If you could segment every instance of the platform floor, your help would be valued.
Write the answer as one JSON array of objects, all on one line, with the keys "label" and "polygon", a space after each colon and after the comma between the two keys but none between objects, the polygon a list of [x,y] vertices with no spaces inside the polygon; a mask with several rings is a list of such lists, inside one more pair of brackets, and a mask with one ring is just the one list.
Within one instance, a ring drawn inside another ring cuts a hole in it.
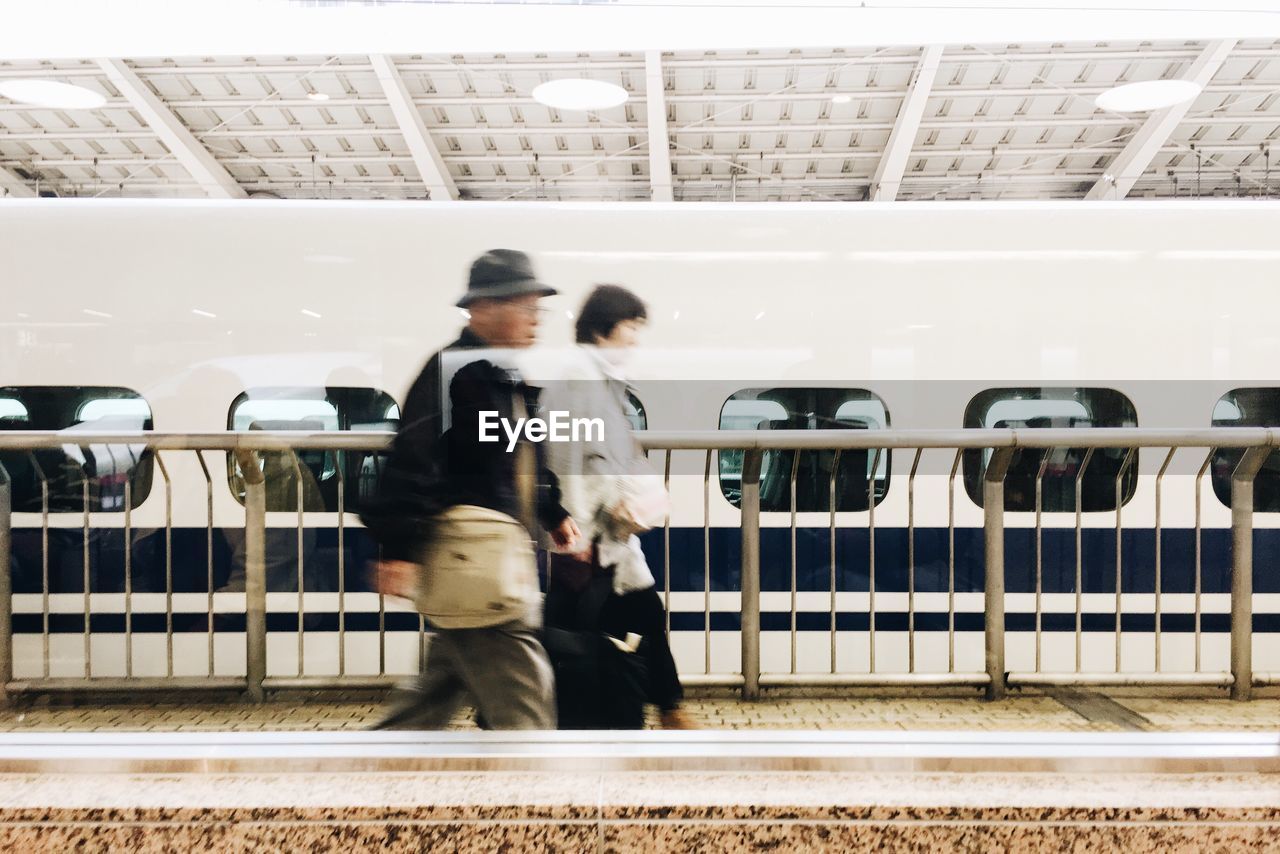
[{"label": "platform floor", "polygon": [[859,733],[742,732],[724,733],[42,733],[0,734],[0,850],[445,851],[685,852],[910,850],[915,851],[1275,851],[1280,830],[1280,736],[1273,734],[891,732],[884,730]]},{"label": "platform floor", "polygon": [[[686,712],[704,728],[735,730],[840,730],[1090,732],[1243,732],[1280,730],[1280,693],[1271,691],[1247,703],[1234,702],[1222,696],[1143,696],[1114,692],[1056,689],[1044,694],[1036,689],[1019,692],[1002,701],[986,702],[973,692],[934,693],[927,696],[904,692],[854,696],[835,694],[774,696],[746,704],[727,691],[696,693],[686,701]],[[369,728],[380,716],[384,695],[377,692],[345,692],[320,695],[282,694],[256,705],[233,697],[167,696],[140,699],[117,696],[73,701],[67,698],[25,698],[12,708],[0,709],[0,732],[101,732],[355,731]],[[469,711],[453,722],[456,729],[472,727]]]}]

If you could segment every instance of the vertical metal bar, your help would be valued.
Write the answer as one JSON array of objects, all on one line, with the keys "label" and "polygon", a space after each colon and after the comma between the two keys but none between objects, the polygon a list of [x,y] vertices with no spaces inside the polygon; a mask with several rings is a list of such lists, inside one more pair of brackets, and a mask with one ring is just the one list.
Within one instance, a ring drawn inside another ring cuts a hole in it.
[{"label": "vertical metal bar", "polygon": [[876,673],[876,560],[875,537],[875,475],[882,450],[878,447],[873,455],[868,482],[868,505],[869,569],[869,673]]},{"label": "vertical metal bar", "polygon": [[958,449],[955,456],[948,481],[948,673],[955,673],[955,553],[955,494],[954,485],[957,472],[961,463],[963,451]]},{"label": "vertical metal bar", "polygon": [[1093,456],[1095,448],[1088,448],[1076,476],[1074,485],[1075,507],[1075,552],[1076,562],[1075,585],[1075,657],[1074,670],[1080,673],[1082,665],[1082,642],[1083,632],[1082,627],[1083,587],[1082,534],[1082,488],[1085,471]]},{"label": "vertical metal bar", "polygon": [[1041,450],[1042,460],[1037,473],[1035,484],[1035,672],[1042,672],[1043,617],[1043,480],[1049,460],[1049,453]]},{"label": "vertical metal bar", "polygon": [[1115,586],[1116,590],[1115,607],[1115,672],[1122,673],[1122,649],[1121,645],[1122,625],[1122,526],[1123,480],[1136,454],[1136,448],[1129,448],[1115,481],[1116,521],[1116,539],[1115,543],[1116,571]]},{"label": "vertical metal bar", "polygon": [[246,666],[248,695],[255,701],[262,702],[264,698],[263,683],[266,673],[266,600],[265,567],[266,506],[265,483],[258,453],[251,450],[236,450],[235,455],[245,481],[245,534]]},{"label": "vertical metal bar", "polygon": [[[665,630],[669,639],[671,628],[671,569],[670,546],[671,514],[669,508],[664,520],[663,536],[664,540],[664,612]],[[670,480],[672,457],[672,452],[669,448],[665,453],[664,476],[664,488],[669,496],[670,493]]]},{"label": "vertical metal bar", "polygon": [[338,449],[335,453],[337,476],[337,537],[338,607],[338,663],[339,675],[345,675],[345,618],[346,614],[345,591],[345,548],[344,529],[345,495],[344,452]]},{"label": "vertical metal bar", "polygon": [[50,588],[49,565],[49,490],[47,478],[34,452],[29,452],[30,459],[41,486],[41,548],[42,562],[41,566],[42,582],[42,672],[45,679],[50,677]]},{"label": "vertical metal bar", "polygon": [[830,600],[829,604],[830,616],[830,669],[833,674],[837,672],[837,622],[838,618],[837,603],[837,589],[838,581],[836,557],[836,521],[837,505],[836,482],[842,452],[838,449],[834,451],[829,488],[829,568]]},{"label": "vertical metal bar", "polygon": [[419,625],[418,629],[419,641],[418,648],[419,653],[418,666],[419,672],[425,667],[427,654],[427,635],[425,619],[423,615],[419,614],[418,619]]},{"label": "vertical metal bar", "polygon": [[704,600],[704,664],[706,673],[711,674],[711,593],[710,574],[711,570],[710,549],[710,477],[712,458],[712,451],[708,450],[706,454],[704,472],[703,508]]},{"label": "vertical metal bar", "polygon": [[741,632],[743,691],[743,699],[749,701],[758,699],[760,694],[760,481],[762,454],[759,450],[745,450],[743,456],[743,464],[741,476]]},{"label": "vertical metal bar", "polygon": [[12,482],[4,465],[0,461],[0,704],[7,706],[10,700],[7,687],[13,676],[12,586],[11,563],[12,541]]},{"label": "vertical metal bar", "polygon": [[207,667],[207,674],[213,677],[215,670],[214,622],[214,581],[213,558],[213,491],[211,474],[203,454],[199,449],[195,453],[206,482],[206,508],[207,512],[206,539],[206,561],[207,583],[206,593]]},{"label": "vertical metal bar", "polygon": [[1154,610],[1154,672],[1159,673],[1161,669],[1162,607],[1162,533],[1161,526],[1163,478],[1172,461],[1177,449],[1176,447],[1170,449],[1157,475],[1155,483],[1155,568],[1154,591],[1155,595]]},{"label": "vertical metal bar", "polygon": [[1194,672],[1200,672],[1201,668],[1202,599],[1202,548],[1201,487],[1203,476],[1211,464],[1216,452],[1216,448],[1211,448],[1197,474],[1195,482],[1195,567],[1194,590]]},{"label": "vertical metal bar", "polygon": [[[386,603],[385,594],[378,592],[378,631],[379,641],[378,645],[379,665],[378,674],[386,675]],[[373,464],[375,476],[375,490],[379,488],[381,483],[381,454],[375,453],[373,457]],[[383,559],[383,548],[380,543],[377,547],[377,558],[379,562]]]},{"label": "vertical metal bar", "polygon": [[[125,663],[126,677],[131,677],[133,668],[132,621],[132,558],[131,489],[130,478],[126,476],[124,486],[124,586],[125,608]],[[110,445],[104,445],[111,460],[113,474],[118,474],[117,461]]]},{"label": "vertical metal bar", "polygon": [[790,672],[795,675],[797,668],[797,594],[798,582],[797,559],[797,490],[800,450],[796,449],[793,454],[789,486],[790,490],[790,557]]},{"label": "vertical metal bar", "polygon": [[915,518],[914,514],[915,500],[914,485],[923,449],[916,449],[908,480],[908,644],[909,672],[914,673],[916,669],[915,590],[916,571],[915,560]]},{"label": "vertical metal bar", "polygon": [[155,452],[156,463],[164,481],[165,489],[165,616],[166,648],[166,676],[173,676],[174,666],[173,595],[172,555],[172,493],[170,476],[162,456],[159,452]]},{"label": "vertical metal bar", "polygon": [[1253,677],[1252,666],[1253,526],[1254,498],[1254,479],[1273,450],[1269,447],[1247,449],[1232,475],[1231,484],[1232,544],[1231,621],[1231,670],[1233,678],[1231,694],[1233,700],[1246,701],[1251,698]]},{"label": "vertical metal bar", "polygon": [[989,701],[1001,699],[1005,696],[1005,654],[1004,631],[1005,627],[1004,496],[1004,480],[1015,450],[1007,447],[994,450],[983,477],[985,576],[984,587],[985,611],[984,628],[985,650],[985,668],[989,679],[985,695]]},{"label": "vertical metal bar", "polygon": [[297,674],[300,678],[304,672],[304,594],[305,590],[304,571],[304,495],[302,470],[296,451],[290,448],[289,453],[295,476],[295,492],[297,523],[296,543],[297,583]]},{"label": "vertical metal bar", "polygon": [[[384,593],[379,592],[377,596],[378,602],[378,632],[379,642],[378,647],[379,665],[378,674],[385,675],[387,671],[386,666],[386,601]],[[382,545],[378,545],[378,560],[381,561],[383,557]]]},{"label": "vertical metal bar", "polygon": [[83,624],[84,674],[87,679],[92,676],[91,659],[91,596],[90,592],[91,584],[89,535],[90,529],[90,491],[87,471],[81,465],[82,485],[82,550],[84,619]]}]

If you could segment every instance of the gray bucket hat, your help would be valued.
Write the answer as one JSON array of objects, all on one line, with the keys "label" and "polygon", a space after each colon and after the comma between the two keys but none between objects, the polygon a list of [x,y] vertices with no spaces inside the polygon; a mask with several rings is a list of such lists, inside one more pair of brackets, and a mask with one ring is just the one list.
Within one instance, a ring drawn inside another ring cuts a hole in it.
[{"label": "gray bucket hat", "polygon": [[527,254],[516,250],[502,249],[493,249],[478,258],[471,266],[467,290],[455,305],[465,307],[478,299],[504,299],[534,294],[548,296],[558,293],[555,289],[537,280],[531,260]]}]

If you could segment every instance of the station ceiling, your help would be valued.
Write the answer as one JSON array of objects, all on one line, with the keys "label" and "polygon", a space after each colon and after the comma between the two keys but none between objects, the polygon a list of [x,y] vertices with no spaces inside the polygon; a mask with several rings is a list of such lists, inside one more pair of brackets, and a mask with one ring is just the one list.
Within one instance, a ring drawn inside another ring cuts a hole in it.
[{"label": "station ceiling", "polygon": [[[1280,195],[1280,89],[1280,40],[1242,40],[919,46],[873,48],[647,53],[144,57],[0,62],[0,79],[38,77],[82,85],[107,97],[100,109],[61,112],[0,99],[0,194],[123,197],[244,197],[367,199],[815,201],[1253,196]],[[1191,104],[1151,114],[1113,114],[1094,107],[1097,94],[1121,83],[1195,76],[1206,84]],[[630,93],[627,104],[592,114],[543,107],[530,93],[540,82],[561,77],[588,77],[618,84]]]}]

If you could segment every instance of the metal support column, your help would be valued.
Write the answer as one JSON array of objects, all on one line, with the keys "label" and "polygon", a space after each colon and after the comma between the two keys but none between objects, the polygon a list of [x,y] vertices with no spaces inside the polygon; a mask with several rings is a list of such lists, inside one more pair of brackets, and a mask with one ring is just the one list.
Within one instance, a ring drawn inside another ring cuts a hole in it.
[{"label": "metal support column", "polygon": [[1252,667],[1253,522],[1254,479],[1272,451],[1270,447],[1247,449],[1232,475],[1231,484],[1232,546],[1231,611],[1231,669],[1233,680],[1231,695],[1233,700],[1246,701],[1251,698],[1253,674]]},{"label": "metal support column", "polygon": [[11,516],[12,504],[11,481],[4,466],[0,462],[0,704],[8,705],[9,699],[7,687],[13,677],[12,589],[11,562],[12,541],[11,534]]},{"label": "metal support column", "polygon": [[1004,625],[1005,619],[1004,506],[1004,480],[1014,452],[1013,448],[1001,448],[994,451],[984,475],[983,487],[985,561],[985,653],[986,671],[989,678],[986,693],[987,700],[1003,699],[1006,691]]},{"label": "metal support column", "polygon": [[264,700],[263,682],[266,676],[265,513],[265,480],[259,461],[259,454],[254,451],[236,451],[235,455],[245,483],[245,525],[246,673],[249,696],[257,703]]},{"label": "metal support column", "polygon": [[743,700],[757,700],[760,695],[760,483],[762,452],[757,450],[744,451],[741,481],[741,635],[743,686]]}]

